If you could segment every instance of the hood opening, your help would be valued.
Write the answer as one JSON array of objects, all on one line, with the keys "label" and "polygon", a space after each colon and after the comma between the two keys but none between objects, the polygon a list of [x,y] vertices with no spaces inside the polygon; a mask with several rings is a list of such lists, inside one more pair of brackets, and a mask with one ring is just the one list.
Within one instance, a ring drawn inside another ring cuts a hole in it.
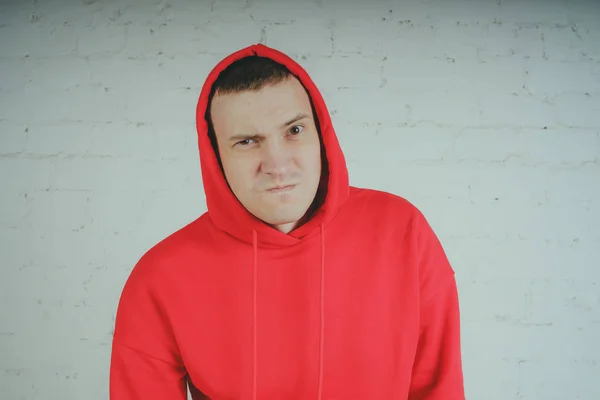
[{"label": "hood opening", "polygon": [[[317,87],[304,69],[290,57],[279,51],[261,44],[255,44],[237,51],[226,57],[217,64],[209,74],[203,86],[197,106],[196,115],[196,124],[203,181],[209,217],[217,228],[247,243],[252,244],[252,232],[256,231],[261,237],[260,245],[264,247],[278,247],[295,245],[305,238],[319,235],[320,226],[329,222],[346,199],[349,192],[348,174],[344,157],[332,125],[330,116],[324,101]],[[301,83],[308,95],[319,135],[321,147],[321,177],[316,196],[307,213],[307,222],[287,234],[278,231],[249,213],[234,195],[225,178],[210,118],[210,104],[215,94],[215,83],[222,77],[222,73],[233,63],[254,56],[269,59],[282,66]]]},{"label": "hood opening", "polygon": [[[323,204],[327,195],[329,172],[329,165],[321,131],[320,123],[311,94],[298,76],[294,75],[285,65],[277,63],[269,58],[256,55],[251,55],[236,61],[220,72],[216,80],[212,85],[207,104],[205,115],[205,119],[207,123],[207,132],[223,178],[227,182],[218,146],[217,139],[211,116],[211,107],[212,101],[217,92],[226,94],[247,91],[257,91],[270,84],[276,84],[287,79],[296,79],[303,87],[308,97],[312,112],[312,116],[316,126],[320,144],[321,166],[321,174],[317,191],[314,200],[308,208],[306,213],[300,220],[299,228],[313,216]],[[252,58],[264,60],[263,70],[256,70],[260,65],[250,63]],[[238,71],[251,69],[252,76],[241,76]],[[236,63],[240,68],[236,70]],[[244,63],[252,67],[244,66]]]}]

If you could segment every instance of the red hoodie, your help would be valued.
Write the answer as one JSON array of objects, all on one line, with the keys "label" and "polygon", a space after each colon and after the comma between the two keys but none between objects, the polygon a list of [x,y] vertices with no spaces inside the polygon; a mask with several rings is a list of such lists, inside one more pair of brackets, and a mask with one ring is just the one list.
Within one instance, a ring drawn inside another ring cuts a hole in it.
[{"label": "red hoodie", "polygon": [[[151,248],[136,264],[123,289],[117,312],[110,369],[110,396],[111,400],[185,399],[187,383],[194,399],[345,400],[351,399],[386,400],[397,399],[464,400],[458,298],[454,274],[442,247],[422,213],[407,200],[392,194],[349,186],[347,167],[323,98],[306,72],[291,57],[259,43],[238,51],[221,61],[206,78],[197,107],[197,129],[202,172],[208,212]],[[285,235],[250,215],[228,188],[207,134],[205,116],[210,88],[220,72],[235,60],[251,55],[268,57],[286,66],[305,85],[315,106],[329,167],[327,194],[323,205],[308,223]]]}]

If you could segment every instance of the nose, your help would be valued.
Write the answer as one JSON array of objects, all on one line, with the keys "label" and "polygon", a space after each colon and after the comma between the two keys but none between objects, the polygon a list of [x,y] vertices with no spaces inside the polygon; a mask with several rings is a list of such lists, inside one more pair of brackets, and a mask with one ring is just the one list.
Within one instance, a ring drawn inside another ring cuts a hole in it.
[{"label": "nose", "polygon": [[263,153],[262,155],[261,170],[263,173],[271,175],[277,182],[285,180],[291,169],[292,163],[292,151],[284,144],[278,143],[276,140],[262,146]]}]

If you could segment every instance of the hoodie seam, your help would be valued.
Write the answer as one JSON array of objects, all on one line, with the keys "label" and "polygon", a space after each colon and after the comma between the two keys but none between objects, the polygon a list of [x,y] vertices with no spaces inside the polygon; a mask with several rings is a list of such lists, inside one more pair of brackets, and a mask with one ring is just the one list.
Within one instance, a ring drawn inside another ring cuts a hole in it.
[{"label": "hoodie seam", "polygon": [[114,341],[114,345],[126,348],[144,356],[154,360],[162,362],[169,365],[181,368],[185,368],[185,364],[179,364],[168,361],[150,354],[135,347],[121,342],[115,339]]}]

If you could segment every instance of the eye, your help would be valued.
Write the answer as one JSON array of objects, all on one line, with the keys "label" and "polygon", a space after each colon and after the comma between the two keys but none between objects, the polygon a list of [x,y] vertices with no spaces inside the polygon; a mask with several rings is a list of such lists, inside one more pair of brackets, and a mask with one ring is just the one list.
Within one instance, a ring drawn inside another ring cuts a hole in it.
[{"label": "eye", "polygon": [[301,125],[295,125],[297,126],[293,126],[290,130],[290,133],[293,135],[297,135],[302,132],[302,131],[304,127]]},{"label": "eye", "polygon": [[250,145],[255,140],[248,138],[238,142],[235,145],[237,146],[238,145],[243,147],[246,146]]}]

